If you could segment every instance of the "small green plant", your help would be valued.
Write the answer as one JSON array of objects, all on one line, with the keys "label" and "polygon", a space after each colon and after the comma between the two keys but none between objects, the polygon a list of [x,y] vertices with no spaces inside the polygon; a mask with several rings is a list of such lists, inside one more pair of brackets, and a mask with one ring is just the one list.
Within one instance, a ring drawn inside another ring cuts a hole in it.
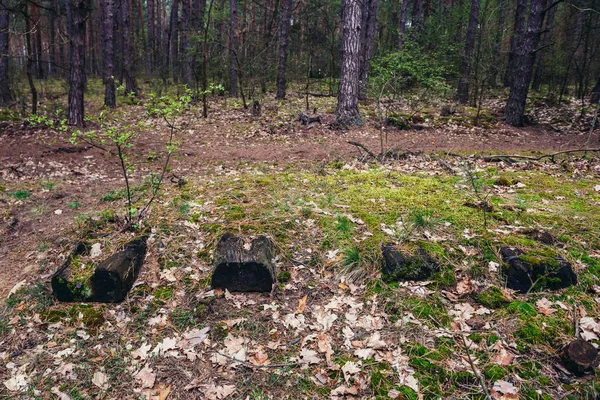
[{"label": "small green plant", "polygon": [[55,182],[48,180],[40,183],[40,185],[43,189],[47,191],[51,191],[54,187],[55,186]]},{"label": "small green plant", "polygon": [[77,209],[81,208],[81,203],[77,200],[76,200],[69,203],[69,208],[73,210],[77,210]]},{"label": "small green plant", "polygon": [[31,195],[32,194],[30,191],[26,190],[18,190],[12,193],[11,192],[12,197],[13,197],[18,200],[24,200],[28,199]]},{"label": "small green plant", "polygon": [[124,193],[127,201],[126,206],[125,218],[126,226],[139,225],[158,194],[169,166],[171,156],[177,149],[179,144],[175,139],[175,132],[177,128],[174,124],[174,119],[183,113],[191,101],[191,91],[187,90],[185,94],[174,98],[165,96],[159,97],[152,95],[147,107],[147,116],[153,118],[160,118],[164,120],[170,129],[170,134],[166,146],[166,154],[165,161],[159,173],[151,173],[146,180],[151,189],[149,197],[142,203],[136,202],[133,198],[133,187],[131,181],[131,175],[134,169],[134,165],[130,158],[133,146],[141,130],[145,125],[144,121],[132,123],[118,117],[117,112],[110,114],[105,111],[100,112],[98,117],[94,118],[100,127],[98,131],[75,131],[72,135],[70,141],[74,144],[81,141],[106,152],[114,157],[118,164],[124,179]]}]

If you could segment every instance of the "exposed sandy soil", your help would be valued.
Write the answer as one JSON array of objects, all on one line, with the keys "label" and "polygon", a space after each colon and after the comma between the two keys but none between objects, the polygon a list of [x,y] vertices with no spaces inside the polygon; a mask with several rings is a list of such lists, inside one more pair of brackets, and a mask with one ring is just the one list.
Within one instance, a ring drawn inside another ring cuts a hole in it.
[{"label": "exposed sandy soil", "polygon": [[[74,146],[66,142],[64,137],[51,130],[25,126],[21,123],[1,123],[0,128],[0,183],[11,190],[34,187],[32,198],[38,211],[34,213],[0,191],[0,298],[5,297],[10,289],[27,275],[36,271],[36,257],[42,243],[50,243],[47,251],[58,253],[65,250],[64,232],[68,230],[77,212],[91,211],[98,206],[100,196],[117,186],[121,179],[115,163],[102,151],[83,144]],[[206,121],[195,115],[179,121],[183,128],[180,149],[172,164],[174,173],[189,180],[219,164],[228,169],[247,163],[277,163],[281,165],[293,164],[309,168],[318,164],[338,160],[348,160],[359,155],[358,149],[347,141],[358,141],[377,154],[380,148],[380,134],[374,121],[368,121],[365,126],[345,131],[329,129],[334,117],[326,116],[322,124],[306,129],[292,119],[272,128],[273,121],[267,116],[257,120],[241,109],[216,113]],[[558,151],[583,147],[588,138],[587,133],[558,133],[540,126],[519,129],[499,124],[490,129],[476,128],[449,127],[402,131],[386,128],[387,142],[386,148],[395,148],[401,151],[448,152],[492,152],[509,153],[527,151]],[[144,157],[151,151],[161,155],[167,133],[166,126],[157,122],[153,129],[142,135],[136,147],[141,161],[145,161],[143,168],[134,174],[134,178],[146,174],[149,168],[158,168]],[[39,186],[44,179],[56,182],[56,187],[49,191],[40,191]],[[84,205],[81,210],[71,210],[67,205],[76,200]],[[598,143],[596,135],[591,138],[590,143]]]}]

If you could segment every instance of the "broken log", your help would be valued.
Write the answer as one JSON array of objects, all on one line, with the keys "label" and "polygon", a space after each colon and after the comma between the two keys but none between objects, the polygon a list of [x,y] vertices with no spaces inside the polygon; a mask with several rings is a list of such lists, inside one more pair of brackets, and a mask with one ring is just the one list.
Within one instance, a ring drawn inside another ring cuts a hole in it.
[{"label": "broken log", "polygon": [[298,120],[302,124],[300,125],[306,126],[310,125],[314,123],[318,123],[321,124],[322,122],[321,118],[323,118],[319,115],[314,115],[310,116],[304,113],[301,113]]},{"label": "broken log", "polygon": [[565,367],[574,374],[580,376],[593,371],[600,363],[600,357],[597,349],[590,343],[582,339],[577,339],[567,344],[561,351],[561,358]]},{"label": "broken log", "polygon": [[388,243],[382,246],[382,253],[384,261],[382,268],[382,277],[385,282],[410,281],[422,281],[428,279],[431,275],[439,270],[439,265],[421,248],[417,249],[416,255],[409,254],[400,252],[393,243]]},{"label": "broken log", "polygon": [[253,239],[246,239],[226,233],[219,240],[214,252],[214,269],[212,277],[212,287],[241,292],[270,292],[276,280],[276,268],[274,260],[274,246],[272,241],[263,235]]},{"label": "broken log", "polygon": [[504,269],[507,280],[507,287],[517,291],[522,294],[526,294],[533,290],[556,290],[565,288],[577,284],[577,276],[573,270],[572,265],[561,257],[553,257],[546,255],[531,253],[527,254],[517,248],[505,247],[501,247],[500,252],[504,262],[508,266]]},{"label": "broken log", "polygon": [[80,256],[88,255],[90,250],[88,244],[82,242],[77,244],[67,259],[52,277],[51,282],[53,293],[57,300],[63,302],[97,302],[110,303],[123,301],[137,277],[146,253],[147,236],[145,235],[126,243],[121,251],[119,251],[100,263],[94,270],[93,274],[78,274],[76,262]]},{"label": "broken log", "polygon": [[144,260],[147,248],[147,237],[146,235],[125,244],[123,250],[116,253],[99,264],[94,273],[90,279],[93,294],[91,301],[109,303],[120,302],[124,300],[127,294],[132,287],[138,275]]}]

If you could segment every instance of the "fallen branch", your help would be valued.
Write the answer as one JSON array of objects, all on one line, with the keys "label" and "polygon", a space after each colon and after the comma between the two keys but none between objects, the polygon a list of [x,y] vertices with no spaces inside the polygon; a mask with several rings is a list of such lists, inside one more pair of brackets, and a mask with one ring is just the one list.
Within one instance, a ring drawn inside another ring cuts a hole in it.
[{"label": "fallen branch", "polygon": [[549,158],[554,159],[554,157],[561,155],[568,154],[584,152],[584,153],[591,152],[600,152],[600,148],[596,148],[592,149],[581,149],[567,150],[549,154],[545,154],[537,157],[530,156],[516,155],[494,155],[482,157],[483,161],[490,162],[501,162],[499,161],[515,162],[518,160],[539,161],[545,158]]},{"label": "fallen branch", "polygon": [[376,155],[365,146],[359,142],[353,141],[346,142],[357,147],[360,149],[364,150],[368,155],[375,159],[378,159],[378,156]]}]

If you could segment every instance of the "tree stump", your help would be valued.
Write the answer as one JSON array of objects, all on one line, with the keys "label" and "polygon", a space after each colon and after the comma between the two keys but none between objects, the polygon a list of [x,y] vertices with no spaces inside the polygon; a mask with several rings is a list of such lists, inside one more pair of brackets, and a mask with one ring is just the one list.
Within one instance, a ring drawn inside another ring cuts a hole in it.
[{"label": "tree stump", "polygon": [[272,241],[263,235],[251,240],[247,240],[228,234],[224,234],[217,244],[214,254],[214,269],[212,277],[212,287],[241,292],[271,292],[273,284],[276,280],[276,268],[274,260],[274,246]]},{"label": "tree stump", "polygon": [[532,288],[538,290],[556,290],[568,287],[577,284],[577,277],[570,263],[560,257],[554,257],[536,254],[527,254],[517,248],[501,247],[500,252],[504,261],[507,265],[505,272],[507,279],[507,287],[517,291],[522,294],[528,293]]},{"label": "tree stump", "polygon": [[416,281],[426,280],[435,272],[439,269],[438,265],[423,249],[419,248],[416,255],[412,255],[404,254],[397,250],[393,243],[388,243],[383,246],[382,251],[384,262],[382,269],[383,280],[387,282],[396,281],[405,281],[409,280]]},{"label": "tree stump", "polygon": [[581,339],[577,339],[567,344],[561,351],[561,358],[565,367],[574,374],[580,376],[593,371],[600,363],[600,357],[597,349],[593,345],[586,341]]},{"label": "tree stump", "polygon": [[91,276],[77,276],[74,263],[77,257],[85,255],[91,250],[86,243],[78,243],[65,262],[53,276],[51,282],[54,295],[59,302],[98,302],[109,303],[122,301],[135,282],[145,257],[147,246],[147,236],[142,236],[125,244],[122,250],[112,255],[97,266]]},{"label": "tree stump", "polygon": [[144,260],[147,248],[147,240],[148,236],[143,236],[125,244],[124,248],[99,264],[94,273],[90,279],[93,293],[92,301],[107,303],[119,302],[123,301],[137,278],[140,269]]}]

